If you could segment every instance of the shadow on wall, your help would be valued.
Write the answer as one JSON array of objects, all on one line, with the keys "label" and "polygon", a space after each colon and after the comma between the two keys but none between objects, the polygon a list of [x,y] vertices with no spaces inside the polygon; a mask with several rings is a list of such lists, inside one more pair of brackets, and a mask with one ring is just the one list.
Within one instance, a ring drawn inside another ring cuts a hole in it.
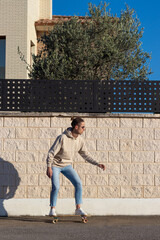
[{"label": "shadow on wall", "polygon": [[13,198],[20,183],[20,179],[21,180],[18,173],[13,164],[9,162],[4,160],[5,159],[0,158],[0,216],[8,216],[8,215],[7,211],[4,206],[4,200],[7,200]]}]

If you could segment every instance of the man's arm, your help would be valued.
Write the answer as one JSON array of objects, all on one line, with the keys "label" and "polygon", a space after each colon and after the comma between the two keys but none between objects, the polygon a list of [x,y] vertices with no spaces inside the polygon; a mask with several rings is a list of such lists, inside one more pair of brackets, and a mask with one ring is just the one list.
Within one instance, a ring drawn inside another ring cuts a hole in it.
[{"label": "man's arm", "polygon": [[53,161],[55,155],[59,152],[62,145],[62,135],[61,135],[59,136],[58,136],[56,140],[50,150],[49,150],[46,162],[47,162],[47,173],[46,173],[49,178],[53,177],[52,176],[52,168],[51,168]]},{"label": "man's arm", "polygon": [[88,151],[83,141],[82,146],[78,153],[88,162],[99,167],[104,170],[105,170],[105,165],[103,164],[99,164],[97,161],[93,160],[93,159],[88,152]]}]

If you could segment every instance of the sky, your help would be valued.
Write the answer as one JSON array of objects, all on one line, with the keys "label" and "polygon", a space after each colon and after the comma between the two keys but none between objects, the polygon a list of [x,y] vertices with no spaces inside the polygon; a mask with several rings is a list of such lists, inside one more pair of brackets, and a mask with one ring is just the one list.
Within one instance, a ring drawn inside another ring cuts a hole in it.
[{"label": "sky", "polygon": [[[108,0],[107,3],[110,3],[109,8],[111,9],[111,13],[116,14],[120,17],[121,10],[127,9],[125,3],[131,8],[135,10],[138,17],[141,23],[141,25],[144,29],[143,37],[141,38],[142,46],[143,51],[147,52],[151,54],[151,58],[150,67],[153,73],[149,76],[149,80],[160,80],[160,0],[152,0],[151,2],[146,0]],[[53,0],[53,6],[52,13],[53,15],[78,16],[85,16],[88,11],[88,3],[96,4],[94,5],[98,6],[102,0]]]}]

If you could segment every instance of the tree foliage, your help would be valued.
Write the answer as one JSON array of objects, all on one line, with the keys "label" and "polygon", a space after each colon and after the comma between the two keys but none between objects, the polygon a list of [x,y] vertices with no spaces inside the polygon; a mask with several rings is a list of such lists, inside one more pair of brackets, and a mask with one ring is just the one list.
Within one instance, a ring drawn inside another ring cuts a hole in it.
[{"label": "tree foliage", "polygon": [[143,35],[143,29],[139,20],[136,15],[135,11],[127,6],[125,10],[122,11],[120,17],[111,14],[110,9],[108,9],[109,4],[105,3],[96,6],[89,3],[89,14],[84,19],[76,16],[72,17],[70,20],[61,22],[55,25],[52,31],[41,37],[39,41],[43,43],[43,48],[37,55],[33,55],[33,65],[29,74],[30,78],[35,79],[76,80],[122,80],[126,79],[135,80],[146,80],[151,72],[149,68],[149,64],[151,56],[147,52],[143,52],[141,39]]}]

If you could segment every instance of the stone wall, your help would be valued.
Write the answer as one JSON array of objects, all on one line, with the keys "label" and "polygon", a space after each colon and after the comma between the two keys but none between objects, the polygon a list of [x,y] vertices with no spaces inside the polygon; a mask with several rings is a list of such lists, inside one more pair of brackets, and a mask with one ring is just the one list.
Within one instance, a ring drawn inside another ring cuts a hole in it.
[{"label": "stone wall", "polygon": [[[106,165],[106,170],[104,171],[84,161],[80,156],[76,156],[73,166],[80,176],[83,184],[83,197],[87,199],[112,199],[137,198],[141,199],[150,198],[160,198],[160,115],[114,115],[92,116],[81,114],[86,123],[86,129],[84,136],[88,149],[95,160]],[[21,114],[21,116],[4,116],[0,117],[0,152],[1,156],[0,163],[0,199],[48,199],[49,203],[50,185],[50,180],[46,175],[46,157],[49,150],[57,136],[63,132],[65,128],[69,127],[71,122],[69,115],[59,116],[45,115],[30,116]],[[67,179],[62,176],[60,178],[61,187],[59,194],[59,199],[63,199],[74,198],[74,191],[73,187]]]}]

